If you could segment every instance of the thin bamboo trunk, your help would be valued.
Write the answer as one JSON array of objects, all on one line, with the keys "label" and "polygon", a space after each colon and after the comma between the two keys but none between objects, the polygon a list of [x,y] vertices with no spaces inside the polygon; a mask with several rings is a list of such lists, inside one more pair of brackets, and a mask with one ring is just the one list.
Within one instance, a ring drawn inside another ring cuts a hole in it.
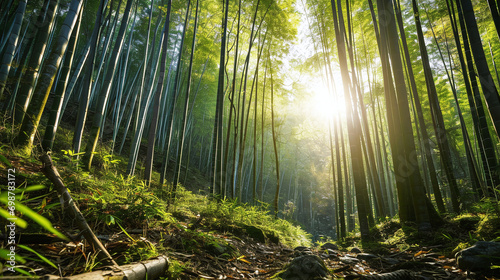
[{"label": "thin bamboo trunk", "polygon": [[[399,204],[400,208],[400,218],[404,221],[416,220],[420,231],[427,231],[431,229],[431,223],[438,222],[439,218],[435,210],[426,197],[422,179],[419,171],[409,109],[407,94],[398,42],[398,34],[394,14],[394,9],[391,1],[387,0],[377,0],[378,4],[380,20],[381,37],[379,42],[381,51],[385,52],[389,55],[396,88],[395,92],[387,95],[390,102],[387,107],[393,108],[394,115],[389,116],[395,124],[395,126],[389,126],[389,131],[393,130],[391,138],[391,146],[397,148],[392,150],[395,169],[397,175]],[[392,83],[389,73],[390,69],[387,64],[387,60],[382,60],[386,63],[384,67],[386,72],[384,79],[387,84]],[[402,142],[402,145],[397,145],[398,140]],[[385,16],[380,16],[381,12]]]},{"label": "thin bamboo trunk", "polygon": [[15,16],[11,33],[7,42],[6,48],[3,54],[0,67],[0,100],[4,99],[3,94],[7,83],[7,79],[10,71],[15,51],[18,44],[20,31],[21,31],[22,23],[27,4],[27,0],[20,0],[17,8]]},{"label": "thin bamboo trunk", "polygon": [[[163,89],[163,83],[165,75],[167,51],[168,49],[168,39],[170,24],[171,0],[169,0],[167,5],[167,13],[165,21],[165,26],[163,32],[163,37],[161,40],[162,49],[161,56],[160,70],[159,77],[155,94],[153,101],[152,118],[149,130],[148,141],[147,156],[146,154],[144,179],[148,185],[151,180],[153,165],[155,144],[159,114],[159,109],[161,98],[161,93]],[[184,40],[187,24],[184,25],[183,36],[182,41]],[[188,16],[189,10],[190,0],[189,0],[186,15],[186,20]],[[180,58],[178,61],[178,71],[180,71]],[[182,42],[181,47],[179,54],[179,58],[182,53]]]},{"label": "thin bamboo trunk", "polygon": [[500,97],[491,75],[482,44],[482,43],[474,13],[471,0],[457,0],[457,5],[461,5],[461,9],[460,14],[462,11],[466,25],[467,33],[469,37],[470,46],[473,54],[478,76],[479,76],[484,98],[486,102],[488,109],[497,137],[500,137]]},{"label": "thin bamboo trunk", "polygon": [[[231,95],[229,98],[230,103],[229,108],[228,124],[227,128],[226,137],[226,146],[224,152],[224,156],[222,169],[223,179],[227,174],[227,170],[229,151],[229,147],[231,132],[233,111],[235,111],[234,100],[236,84],[237,70],[239,54],[238,49],[239,49],[239,45],[241,13],[241,0],[239,0],[238,5],[238,20],[236,33],[235,52],[234,59],[233,76],[231,90]],[[234,196],[233,175],[229,177],[232,178],[229,183],[230,188],[229,195],[232,199]],[[237,128],[235,128],[234,141],[236,141],[237,133]],[[222,183],[225,188],[228,185],[227,180]],[[222,195],[225,196],[227,192],[225,190]],[[236,125],[238,121],[236,118]],[[230,174],[234,174],[234,171]],[[232,161],[234,162],[234,157]],[[234,163],[233,167],[234,169]]]},{"label": "thin bamboo trunk", "polygon": [[280,180],[279,161],[278,157],[277,138],[275,125],[274,108],[274,101],[273,78],[273,72],[271,67],[270,71],[271,79],[270,84],[271,82],[271,127],[272,131],[273,143],[275,159],[276,177],[277,177],[275,195],[273,205],[274,211],[274,215],[277,219],[278,215],[278,206],[280,187]]},{"label": "thin bamboo trunk", "polygon": [[99,94],[96,108],[96,112],[94,116],[85,152],[83,159],[86,170],[90,170],[95,151],[101,130],[105,111],[115,71],[116,66],[122,50],[123,41],[133,0],[128,0],[125,8],[117,38],[113,50],[111,54],[109,63],[107,65],[107,69],[106,76]]},{"label": "thin bamboo trunk", "polygon": [[446,211],[437,178],[437,174],[430,150],[431,148],[429,138],[430,140],[426,127],[426,123],[424,119],[423,112],[413,70],[410,55],[406,41],[406,34],[403,27],[403,21],[401,15],[400,9],[398,6],[396,14],[398,19],[398,24],[401,36],[406,63],[412,93],[421,135],[423,142],[423,146],[424,156],[426,161],[432,188],[437,207],[440,213],[445,213]]},{"label": "thin bamboo trunk", "polygon": [[356,94],[355,90],[352,86],[348,71],[347,60],[347,53],[344,38],[345,31],[341,5],[339,0],[337,8],[334,0],[331,0],[331,6],[333,14],[333,19],[338,52],[345,97],[346,101],[346,112],[348,128],[349,145],[351,153],[351,164],[353,171],[354,177],[353,177],[356,194],[356,198],[361,238],[365,240],[369,238],[368,217],[368,205],[365,203],[368,201],[366,180],[365,173],[362,161],[361,140],[361,124],[357,113]]},{"label": "thin bamboo trunk", "polygon": [[73,30],[69,44],[68,49],[65,55],[64,62],[62,69],[62,79],[59,80],[56,90],[54,100],[52,105],[48,122],[45,131],[44,138],[42,142],[42,147],[47,151],[52,150],[55,137],[59,123],[60,116],[65,94],[67,88],[66,86],[69,79],[71,67],[73,62],[74,54],[79,36],[81,21],[83,12],[80,14],[76,28]]},{"label": "thin bamboo trunk", "polygon": [[225,59],[226,47],[226,38],[228,17],[229,5],[229,0],[226,0],[224,7],[224,16],[222,20],[222,30],[221,47],[219,69],[218,83],[217,98],[214,123],[214,129],[212,138],[211,159],[211,163],[213,164],[211,173],[212,183],[209,190],[209,193],[216,196],[221,195],[221,189],[223,185],[222,163],[223,145],[223,131],[224,85],[224,74],[226,58]]},{"label": "thin bamboo trunk", "polygon": [[30,154],[31,150],[41,117],[52,87],[55,77],[63,56],[66,50],[71,33],[75,25],[80,13],[83,0],[73,0],[70,5],[70,7],[62,26],[56,42],[43,68],[38,82],[35,88],[33,99],[27,110],[27,115],[24,119],[21,127],[20,132],[14,141],[18,145],[23,147],[26,153]]},{"label": "thin bamboo trunk", "polygon": [[[470,80],[471,91],[468,91],[468,98],[477,138],[479,147],[480,149],[484,172],[488,189],[483,191],[485,196],[493,196],[492,187],[500,184],[500,178],[498,174],[495,170],[498,163],[493,143],[487,122],[485,113],[480,94],[477,78],[477,74],[474,67],[474,63],[471,52],[471,47],[469,43],[471,39],[468,34],[466,24],[460,3],[457,1],[458,12],[464,46],[464,50],[467,62],[467,68]],[[465,60],[462,64],[465,66]],[[466,76],[464,80],[468,80]]]},{"label": "thin bamboo trunk", "polygon": [[195,49],[196,37],[197,28],[198,20],[198,12],[199,0],[197,0],[196,4],[195,13],[195,19],[193,32],[193,36],[191,50],[189,66],[188,73],[188,78],[186,89],[186,95],[184,107],[184,111],[182,123],[182,130],[180,134],[181,135],[180,146],[180,151],[177,160],[177,164],[176,171],[174,175],[173,186],[173,192],[175,196],[176,187],[179,183],[179,179],[181,170],[182,158],[185,138],[186,128],[188,115],[188,111],[190,92],[192,73],[193,58]]},{"label": "thin bamboo trunk", "polygon": [[27,66],[23,75],[22,76],[23,82],[22,82],[17,94],[16,99],[14,118],[16,124],[21,124],[25,115],[27,109],[32,97],[33,89],[35,87],[38,75],[47,46],[49,36],[55,22],[55,17],[59,2],[58,0],[50,0],[49,4],[46,10],[43,8],[38,17],[36,25],[40,27],[34,39],[34,44]]}]

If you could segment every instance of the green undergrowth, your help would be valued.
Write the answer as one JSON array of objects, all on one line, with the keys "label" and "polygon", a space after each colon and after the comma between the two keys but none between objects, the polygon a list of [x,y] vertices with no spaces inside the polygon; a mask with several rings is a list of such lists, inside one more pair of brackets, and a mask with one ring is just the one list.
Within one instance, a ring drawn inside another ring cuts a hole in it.
[{"label": "green undergrowth", "polygon": [[361,241],[359,233],[351,233],[344,240],[336,242],[339,247],[346,250],[350,250],[354,247],[358,247],[366,251],[382,255],[396,252],[407,251],[411,252],[420,250],[423,248],[429,248],[448,257],[454,257],[455,253],[461,250],[474,245],[478,241],[500,241],[500,214],[495,210],[497,202],[488,200],[484,200],[473,205],[477,209],[484,209],[478,213],[465,213],[454,216],[444,216],[444,224],[430,232],[420,233],[417,229],[417,225],[413,223],[407,223],[401,224],[398,218],[390,219],[380,223],[371,229],[371,239],[368,241]]},{"label": "green undergrowth", "polygon": [[[123,175],[125,159],[118,156],[109,156],[102,152],[97,157],[106,172],[87,172],[82,170],[78,162],[67,150],[57,156],[57,162],[61,162],[66,184],[80,204],[83,211],[90,220],[95,222],[95,228],[104,229],[108,226],[110,217],[118,220],[124,227],[137,228],[145,227],[152,228],[168,224],[177,225],[186,218],[202,217],[204,226],[213,230],[228,231],[235,233],[244,233],[254,237],[264,236],[263,242],[279,242],[289,247],[310,245],[310,235],[300,228],[287,221],[274,218],[269,212],[269,205],[265,204],[257,206],[239,203],[233,200],[220,200],[210,199],[206,195],[196,194],[187,190],[181,185],[177,188],[175,201],[169,206],[168,199],[173,195],[168,191],[172,189],[170,184],[159,187],[153,182],[148,186],[141,180]],[[154,181],[160,176],[155,171],[152,176]]]},{"label": "green undergrowth", "polygon": [[[131,229],[160,229],[167,232],[175,232],[179,235],[180,249],[192,253],[211,254],[228,259],[240,256],[237,249],[224,240],[229,236],[237,239],[252,238],[261,243],[279,243],[289,247],[311,245],[311,236],[302,229],[287,221],[274,218],[266,204],[255,206],[239,203],[233,200],[217,200],[201,194],[194,193],[179,185],[176,192],[176,197],[171,203],[167,202],[172,196],[170,183],[158,187],[159,173],[153,172],[153,180],[149,186],[141,180],[143,171],[138,162],[137,176],[125,176],[127,158],[110,153],[110,146],[103,145],[95,154],[93,168],[89,171],[84,170],[80,158],[82,154],[67,150],[53,151],[51,155],[65,185],[93,230],[97,234],[113,234]],[[25,181],[21,186],[36,185],[45,185],[45,189],[26,194],[26,206],[49,219],[56,228],[69,230],[75,227],[64,215],[58,196],[50,181],[40,171],[41,164],[37,159],[40,155],[35,152],[28,156],[5,145],[0,148],[0,154],[19,168],[17,175]],[[163,254],[168,254],[172,247],[162,237],[158,240],[143,240],[129,234],[124,246],[109,251],[120,264],[144,260]],[[194,170],[194,179],[187,180],[188,184],[194,182],[193,186],[185,186],[193,190],[199,189],[201,185],[209,186],[207,182],[199,171]],[[47,232],[36,223],[30,223],[24,232],[29,233]],[[86,261],[82,272],[96,269],[100,263]],[[179,264],[178,267],[173,266],[170,272],[173,276],[178,274],[184,264]]]},{"label": "green undergrowth", "polygon": [[209,199],[205,196],[188,191],[181,187],[177,192],[177,198],[174,205],[174,211],[173,215],[194,216],[198,216],[203,219],[205,224],[212,229],[218,229],[223,231],[244,232],[249,235],[260,241],[268,240],[275,243],[279,242],[289,247],[304,246],[311,246],[310,235],[301,228],[285,220],[274,218],[269,212],[268,205],[253,206],[246,204],[240,204],[233,200],[224,200],[220,201]]},{"label": "green undergrowth", "polygon": [[[140,228],[144,227],[153,228],[168,225],[179,226],[186,218],[193,219],[200,216],[203,220],[203,226],[215,230],[246,234],[257,239],[264,234],[263,242],[279,242],[289,247],[310,245],[310,235],[300,228],[287,221],[274,218],[269,212],[268,205],[253,206],[239,203],[233,200],[220,200],[210,199],[206,195],[196,194],[187,190],[181,185],[177,188],[175,201],[170,206],[168,200],[171,196],[169,184],[159,187],[153,182],[148,187],[143,181],[133,177],[124,176],[119,170],[125,167],[121,164],[125,159],[115,156],[109,157],[105,155],[100,157],[104,163],[115,161],[112,166],[107,167],[108,172],[85,172],[65,154],[57,160],[63,161],[63,166],[65,181],[87,217],[94,222],[94,226],[99,229],[104,230],[109,226],[109,221],[111,217],[118,220],[124,227],[133,228]],[[152,177],[154,181],[160,176],[155,172]]]}]

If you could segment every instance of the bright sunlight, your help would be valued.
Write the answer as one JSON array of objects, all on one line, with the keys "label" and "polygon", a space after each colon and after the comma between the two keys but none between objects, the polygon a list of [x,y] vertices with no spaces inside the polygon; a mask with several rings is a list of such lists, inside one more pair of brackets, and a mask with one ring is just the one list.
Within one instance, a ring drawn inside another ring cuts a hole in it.
[{"label": "bright sunlight", "polygon": [[312,100],[312,107],[314,116],[322,121],[326,122],[336,116],[339,115],[343,116],[345,113],[345,102],[343,92],[344,91],[340,90],[338,85],[336,85],[334,92],[325,85],[322,81],[318,81],[312,89],[313,93]]}]

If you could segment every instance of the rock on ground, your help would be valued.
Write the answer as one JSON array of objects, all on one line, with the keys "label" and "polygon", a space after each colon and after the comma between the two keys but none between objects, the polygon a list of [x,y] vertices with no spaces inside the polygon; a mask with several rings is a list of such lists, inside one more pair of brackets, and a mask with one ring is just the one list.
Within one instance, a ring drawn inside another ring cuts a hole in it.
[{"label": "rock on ground", "polygon": [[328,275],[328,270],[325,264],[322,259],[315,255],[303,255],[293,259],[286,269],[279,277],[286,280],[305,280],[322,279]]},{"label": "rock on ground", "polygon": [[473,246],[460,251],[456,255],[457,262],[459,268],[463,270],[477,271],[488,270],[490,269],[491,265],[500,265],[500,242],[479,241]]}]

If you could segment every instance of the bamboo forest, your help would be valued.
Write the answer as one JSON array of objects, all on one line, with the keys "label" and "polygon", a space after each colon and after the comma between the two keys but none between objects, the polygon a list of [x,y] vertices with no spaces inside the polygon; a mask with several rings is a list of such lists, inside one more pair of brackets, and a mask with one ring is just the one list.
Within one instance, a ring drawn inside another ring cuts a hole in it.
[{"label": "bamboo forest", "polygon": [[5,279],[369,279],[500,279],[500,71],[500,0],[0,0],[0,278]]}]

